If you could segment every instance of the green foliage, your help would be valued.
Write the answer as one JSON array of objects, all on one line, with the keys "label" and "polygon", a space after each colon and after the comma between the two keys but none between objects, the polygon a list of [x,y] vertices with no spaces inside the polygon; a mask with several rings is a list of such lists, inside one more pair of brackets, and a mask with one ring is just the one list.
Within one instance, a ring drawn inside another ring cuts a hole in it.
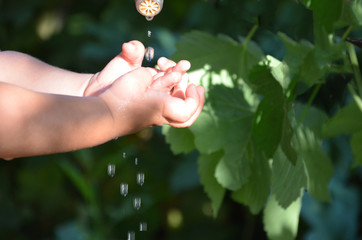
[{"label": "green foliage", "polygon": [[[286,52],[282,61],[262,53],[261,47],[251,39],[255,33],[257,26],[252,29],[247,37],[237,42],[224,35],[213,36],[204,32],[194,31],[184,34],[176,44],[175,60],[188,59],[192,64],[191,81],[204,86],[206,90],[206,100],[205,109],[196,123],[188,129],[176,130],[193,134],[180,146],[193,142],[200,153],[199,161],[200,173],[204,189],[213,203],[214,213],[220,209],[220,202],[227,190],[232,192],[233,200],[249,207],[250,211],[255,214],[264,209],[264,219],[265,229],[270,239],[291,239],[296,236],[301,205],[301,192],[307,191],[313,198],[323,201],[331,201],[328,185],[333,175],[333,166],[329,156],[322,146],[322,136],[334,136],[338,134],[352,134],[351,146],[355,156],[355,164],[361,163],[362,155],[360,148],[361,134],[360,124],[362,111],[353,103],[342,110],[323,127],[328,117],[320,111],[311,106],[322,84],[326,82],[327,77],[334,74],[351,74],[353,70],[347,55],[347,45],[336,32],[336,27],[349,27],[343,38],[355,27],[362,26],[357,13],[360,7],[357,1],[347,2],[340,0],[332,2],[327,1],[302,1],[313,12],[315,42],[303,39],[296,41],[280,31],[278,36],[285,46]],[[175,130],[166,127],[163,132],[172,149],[180,143],[172,138]],[[310,88],[314,89],[306,105],[295,105]],[[279,219],[274,221],[272,214],[280,215]],[[353,15],[347,18],[346,11]]]},{"label": "green foliage", "polygon": [[[64,154],[4,162],[0,162],[0,235],[7,239],[124,239],[128,230],[134,230],[141,218],[149,223],[149,230],[143,235],[137,235],[137,239],[208,239],[215,240],[246,239],[290,239],[296,237],[310,239],[358,239],[361,188],[355,185],[362,182],[361,167],[362,161],[360,120],[361,80],[358,61],[362,52],[345,43],[345,37],[361,38],[362,12],[362,0],[242,0],[203,0],[165,1],[163,12],[149,23],[135,10],[134,1],[44,1],[2,0],[0,4],[0,48],[26,52],[53,65],[81,72],[97,72],[119,51],[123,42],[135,39],[155,48],[156,58],[149,65],[155,65],[158,57],[173,55],[173,60],[188,59],[192,64],[191,81],[206,87],[206,105],[197,123],[188,129],[162,128],[168,146],[157,128],[113,141],[93,149]],[[133,156],[138,156],[142,167],[146,172],[146,183],[140,190],[135,183],[130,184],[130,197],[125,199],[119,196],[119,182],[132,180],[139,169],[133,163]],[[177,230],[167,224],[169,211],[177,209],[184,220]],[[129,207],[134,195],[142,196],[143,206],[139,213]],[[111,179],[106,174],[107,163],[117,164],[117,176]],[[343,184],[336,180],[342,167],[344,172]],[[121,156],[124,151],[133,155],[125,160]],[[353,153],[353,171],[350,162],[349,147]],[[339,134],[347,135],[348,139],[341,142]],[[345,90],[346,81],[350,83],[348,95]],[[147,38],[147,30],[152,30],[152,38]],[[302,228],[298,227],[298,221],[305,221]]]},{"label": "green foliage", "polygon": [[276,240],[285,240],[292,239],[296,236],[298,228],[299,220],[299,213],[301,209],[301,197],[300,197],[286,208],[281,207],[276,200],[273,194],[265,207],[263,220],[269,239]]}]

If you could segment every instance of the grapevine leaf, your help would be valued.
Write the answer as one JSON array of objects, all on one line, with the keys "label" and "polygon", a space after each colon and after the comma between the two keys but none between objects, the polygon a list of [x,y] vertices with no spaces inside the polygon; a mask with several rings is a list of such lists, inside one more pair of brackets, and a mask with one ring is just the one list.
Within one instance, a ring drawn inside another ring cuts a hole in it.
[{"label": "grapevine leaf", "polygon": [[245,151],[247,145],[250,138],[253,113],[249,105],[243,98],[243,93],[240,89],[228,87],[221,85],[214,85],[210,87],[209,107],[209,111],[205,111],[199,116],[198,124],[190,127],[191,132],[195,135],[195,145],[202,154],[210,154],[217,151],[223,150],[224,154],[221,159],[216,168],[215,175],[219,183],[224,187],[231,190],[235,190],[241,187],[249,175],[249,169]]},{"label": "grapevine leaf", "polygon": [[290,71],[290,74],[294,74],[298,72],[299,72],[299,68],[304,62],[305,64],[305,60],[309,53],[313,51],[314,47],[311,43],[305,40],[301,40],[299,43],[293,40],[286,35],[286,34],[280,32],[279,31],[278,36],[284,44],[286,48],[286,54],[283,60],[287,65]]},{"label": "grapevine leaf", "polygon": [[[341,15],[342,4],[342,0],[336,0],[332,1],[328,0],[313,0],[310,7],[313,11],[314,19],[317,25],[318,24],[319,24],[324,27],[326,31],[330,33],[333,32],[335,22],[337,22]],[[328,5],[328,11],[325,10]]]},{"label": "grapevine leaf", "polygon": [[168,126],[164,125],[162,129],[162,133],[166,136],[166,142],[170,144],[171,149],[174,154],[187,153],[191,152],[195,148],[194,141],[194,137],[190,130],[187,128],[173,128],[167,125]]},{"label": "grapevine leaf", "polygon": [[204,32],[198,31],[192,31],[184,35],[181,38],[176,44],[176,51],[172,58],[176,61],[187,59],[192,63],[192,71],[203,68],[205,65],[209,65],[214,72],[219,72],[226,69],[231,75],[236,74],[238,78],[246,74],[250,68],[258,63],[264,56],[261,50],[257,45],[250,42],[249,43],[246,49],[239,43],[224,35],[220,35],[216,37]]},{"label": "grapevine leaf", "polygon": [[255,140],[259,147],[266,154],[268,158],[272,158],[281,140],[284,114],[283,108],[281,103],[277,100],[274,102],[268,98],[264,98],[260,103],[256,113],[253,128],[253,136]]},{"label": "grapevine leaf", "polygon": [[259,149],[256,149],[253,156],[253,161],[251,164],[251,173],[249,178],[247,182],[237,191],[233,192],[232,197],[234,201],[247,205],[252,213],[256,214],[264,207],[270,193],[270,170],[268,162],[266,158],[261,154]]},{"label": "grapevine leaf", "polygon": [[323,135],[327,137],[331,137],[342,134],[352,134],[358,131],[362,131],[362,111],[360,111],[356,103],[354,102],[353,102],[340,110],[337,114],[324,125],[322,131]]},{"label": "grapevine leaf", "polygon": [[208,105],[209,110],[205,110],[199,117],[197,123],[190,127],[191,132],[195,135],[195,144],[201,153],[209,154],[221,150],[225,150],[226,153],[228,148],[234,144],[240,147],[247,144],[247,141],[239,143],[239,139],[247,140],[250,135],[250,127],[252,120],[253,113],[251,108],[243,98],[243,92],[237,88],[232,88],[221,85],[212,85],[209,92],[211,96]]},{"label": "grapevine leaf", "polygon": [[269,239],[274,240],[286,240],[295,239],[297,233],[299,221],[299,217],[302,204],[301,197],[300,197],[294,202],[286,209],[279,206],[274,195],[272,195],[267,204],[264,210],[263,218],[264,228],[266,232]]},{"label": "grapevine leaf", "polygon": [[273,159],[272,170],[271,184],[273,192],[275,196],[275,200],[285,209],[289,207],[300,195],[301,190],[307,186],[307,179],[305,173],[303,161],[300,158],[295,165],[290,163],[283,152],[278,148]]},{"label": "grapevine leaf", "polygon": [[360,1],[343,1],[343,6],[341,10],[341,15],[339,20],[335,25],[335,27],[340,28],[350,25],[355,26],[361,26],[362,24],[362,5]]},{"label": "grapevine leaf", "polygon": [[214,176],[215,169],[218,162],[222,155],[222,151],[217,153],[215,153],[208,155],[201,155],[198,160],[199,167],[199,171],[201,182],[204,186],[204,190],[207,194],[210,199],[211,199],[213,212],[214,217],[216,217],[223,200],[225,193],[225,189],[219,184]]},{"label": "grapevine leaf", "polygon": [[291,80],[289,74],[288,75],[289,70],[287,65],[283,62],[281,62],[275,58],[269,55],[265,57],[267,58],[268,66],[270,66],[272,75],[278,82],[281,86],[282,86],[283,90],[287,90]]},{"label": "grapevine leaf", "polygon": [[259,65],[257,66],[256,66],[250,71],[249,78],[254,90],[259,94],[263,95],[265,97],[271,97],[275,96],[279,98],[282,98],[283,94],[283,90],[281,86],[275,79],[271,73],[269,66],[263,65]]},{"label": "grapevine leaf", "polygon": [[283,41],[284,45],[286,46],[287,52],[283,60],[283,62],[287,65],[291,75],[294,75],[294,79],[295,79],[308,85],[311,86],[320,81],[325,74],[328,68],[325,63],[325,57],[322,57],[317,48],[308,41],[302,40],[298,43],[293,40],[283,33],[278,33],[279,38]]},{"label": "grapevine leaf", "polygon": [[351,141],[351,145],[352,151],[354,155],[354,166],[362,166],[362,150],[361,146],[362,140],[362,131],[359,131],[352,135]]},{"label": "grapevine leaf", "polygon": [[268,66],[258,66],[253,68],[249,76],[251,83],[254,87],[256,92],[263,95],[263,98],[258,107],[255,117],[253,128],[253,136],[260,149],[263,150],[268,158],[272,158],[281,140],[282,136],[283,123],[285,111],[284,110],[284,96],[282,88],[272,75]]},{"label": "grapevine leaf", "polygon": [[322,111],[315,107],[311,106],[306,106],[305,104],[297,103],[294,106],[294,111],[296,119],[300,120],[307,109],[307,111],[302,120],[302,125],[312,130],[317,136],[321,136],[322,134],[322,128],[324,125],[328,120],[328,116]]},{"label": "grapevine leaf", "polygon": [[[289,161],[294,165],[296,164],[297,160],[297,154],[292,144],[291,143],[294,132],[293,130],[287,114],[288,113],[284,112],[284,116],[283,123],[281,140],[280,145],[282,150]],[[286,111],[286,107],[284,105],[284,111]]]},{"label": "grapevine leaf", "polygon": [[[229,127],[229,137],[223,137],[224,142],[225,146],[224,145],[223,149],[225,153],[218,164],[216,168],[215,176],[220,184],[224,187],[231,190],[236,190],[240,188],[246,181],[250,173],[249,162],[246,149],[247,147],[248,141],[250,138],[250,133],[252,118],[248,117],[243,119],[243,121],[239,121],[234,123],[234,127]],[[239,138],[233,140],[233,142],[226,140],[232,136],[235,136]]]},{"label": "grapevine leaf", "polygon": [[328,184],[330,180],[333,175],[333,166],[330,160],[326,154],[323,150],[321,146],[321,142],[316,136],[314,132],[307,128],[303,129],[299,129],[296,132],[297,145],[297,149],[302,157],[303,161],[304,161],[306,174],[308,181],[308,185],[307,189],[313,197],[319,200],[326,201],[330,201],[330,195],[328,189]]}]

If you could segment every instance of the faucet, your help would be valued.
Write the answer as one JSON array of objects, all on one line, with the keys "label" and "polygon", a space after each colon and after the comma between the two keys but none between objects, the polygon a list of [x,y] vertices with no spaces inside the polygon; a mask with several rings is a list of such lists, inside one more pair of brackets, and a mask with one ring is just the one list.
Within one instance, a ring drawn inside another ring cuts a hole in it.
[{"label": "faucet", "polygon": [[151,21],[153,18],[155,16],[161,12],[163,5],[163,0],[135,0],[136,8],[139,13],[144,16],[145,16],[148,21]]}]

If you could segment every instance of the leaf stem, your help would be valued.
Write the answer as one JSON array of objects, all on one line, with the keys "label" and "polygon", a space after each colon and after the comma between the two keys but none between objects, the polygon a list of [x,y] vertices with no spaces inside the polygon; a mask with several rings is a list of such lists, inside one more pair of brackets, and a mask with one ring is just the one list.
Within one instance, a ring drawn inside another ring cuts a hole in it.
[{"label": "leaf stem", "polygon": [[354,74],[357,86],[359,96],[362,96],[362,79],[361,74],[359,70],[359,66],[356,54],[355,49],[353,45],[349,43],[347,43],[347,44],[349,55],[350,60]]},{"label": "leaf stem", "polygon": [[310,97],[308,101],[307,105],[304,109],[302,114],[298,121],[296,129],[298,129],[300,125],[304,119],[306,115],[307,114],[309,109],[318,93],[322,85],[322,83],[319,83],[314,89],[311,96]]},{"label": "leaf stem", "polygon": [[247,46],[252,37],[253,37],[259,26],[258,24],[259,23],[255,24],[249,32],[243,44],[243,48],[246,49]]},{"label": "leaf stem", "polygon": [[362,101],[360,97],[358,95],[353,88],[352,84],[348,84],[348,88],[353,98],[357,105],[360,110],[361,112],[362,110]]},{"label": "leaf stem", "polygon": [[352,29],[352,26],[349,26],[343,35],[341,39],[343,41],[347,38]]}]

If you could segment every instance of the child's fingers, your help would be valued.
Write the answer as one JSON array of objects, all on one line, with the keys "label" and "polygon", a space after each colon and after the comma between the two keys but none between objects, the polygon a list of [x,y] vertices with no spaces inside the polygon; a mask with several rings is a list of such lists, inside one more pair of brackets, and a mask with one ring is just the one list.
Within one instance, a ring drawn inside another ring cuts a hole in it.
[{"label": "child's fingers", "polygon": [[190,62],[186,60],[182,60],[177,63],[164,57],[161,57],[158,61],[158,67],[159,67],[161,71],[167,72],[169,71],[178,72],[182,74],[184,74],[189,70],[191,66]]},{"label": "child's fingers", "polygon": [[182,80],[174,86],[174,88],[172,92],[172,96],[175,97],[182,98],[180,99],[185,99],[186,97],[185,93],[188,85],[188,76],[189,75],[185,74],[182,76]]},{"label": "child's fingers", "polygon": [[191,84],[188,88],[186,92],[186,99],[184,100],[174,97],[167,102],[164,107],[164,111],[163,116],[167,119],[170,124],[172,123],[175,125],[181,125],[189,122],[193,115],[198,111],[200,104],[200,99],[198,91],[195,85]]},{"label": "child's fingers", "polygon": [[169,72],[163,75],[160,72],[160,77],[157,78],[152,82],[150,87],[157,90],[160,90],[169,92],[181,79],[181,74],[177,72]]},{"label": "child's fingers", "polygon": [[[201,86],[197,86],[196,88],[197,96],[196,95],[192,97],[199,98],[198,105],[195,112],[192,115],[187,121],[183,122],[169,122],[169,124],[173,127],[179,128],[183,128],[191,126],[196,120],[199,116],[203,108],[205,101],[204,93],[205,91],[203,87]],[[187,91],[187,96],[190,97],[191,97],[191,95],[195,94],[195,92]]]},{"label": "child's fingers", "polygon": [[177,64],[173,61],[164,57],[162,57],[158,59],[157,64],[161,71],[166,72],[170,70],[170,69],[176,65]]},{"label": "child's fingers", "polygon": [[119,56],[129,64],[135,67],[139,67],[142,65],[143,57],[144,59],[145,48],[143,44],[140,42],[135,40],[123,44],[122,47],[122,52]]},{"label": "child's fingers", "polygon": [[181,74],[185,74],[191,67],[191,65],[189,61],[185,60],[182,60],[178,62],[172,69],[173,72],[180,72]]}]

